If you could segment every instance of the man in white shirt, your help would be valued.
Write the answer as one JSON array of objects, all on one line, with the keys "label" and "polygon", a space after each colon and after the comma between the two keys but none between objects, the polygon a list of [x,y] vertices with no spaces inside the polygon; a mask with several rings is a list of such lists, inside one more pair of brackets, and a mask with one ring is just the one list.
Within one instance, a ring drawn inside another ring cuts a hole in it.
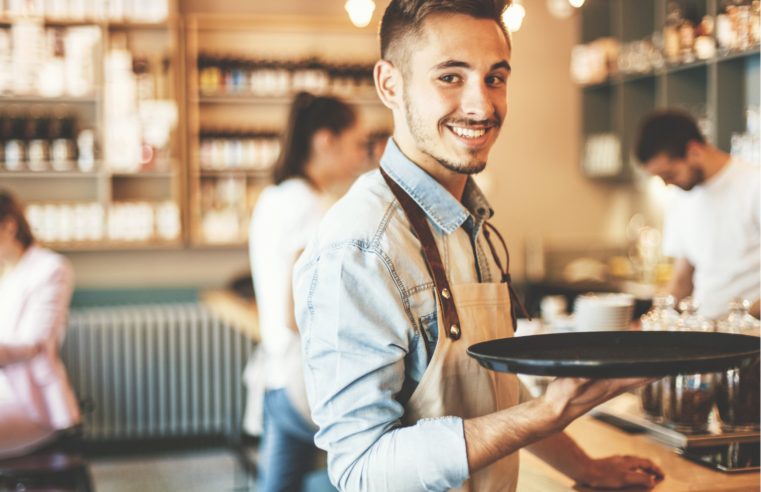
[{"label": "man in white shirt", "polygon": [[642,120],[635,146],[637,157],[647,171],[662,178],[665,183],[679,187],[665,214],[663,236],[663,254],[674,258],[673,276],[666,290],[678,299],[692,295],[700,301],[702,315],[715,320],[726,313],[728,301],[738,297],[749,300],[752,305],[750,313],[758,319],[761,282],[760,219],[761,171],[759,167],[738,160],[707,142],[690,115],[679,110],[668,109],[653,111]]}]

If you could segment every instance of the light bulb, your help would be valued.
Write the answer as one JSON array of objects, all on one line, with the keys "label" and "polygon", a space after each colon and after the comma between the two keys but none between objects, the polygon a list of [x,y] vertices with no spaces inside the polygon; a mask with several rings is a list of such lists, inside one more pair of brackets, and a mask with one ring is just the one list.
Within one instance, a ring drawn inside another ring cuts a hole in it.
[{"label": "light bulb", "polygon": [[585,0],[569,0],[569,2],[572,6],[576,8],[580,8],[584,3]]},{"label": "light bulb", "polygon": [[568,0],[547,0],[547,7],[549,11],[552,16],[558,19],[565,19],[569,17],[573,14],[574,10]]},{"label": "light bulb", "polygon": [[345,5],[345,8],[349,15],[350,19],[355,26],[360,27],[365,27],[370,23],[375,7],[373,0],[348,0]]},{"label": "light bulb", "polygon": [[510,32],[514,32],[520,29],[524,17],[526,12],[524,7],[516,1],[506,9],[503,15],[503,20],[507,28]]}]

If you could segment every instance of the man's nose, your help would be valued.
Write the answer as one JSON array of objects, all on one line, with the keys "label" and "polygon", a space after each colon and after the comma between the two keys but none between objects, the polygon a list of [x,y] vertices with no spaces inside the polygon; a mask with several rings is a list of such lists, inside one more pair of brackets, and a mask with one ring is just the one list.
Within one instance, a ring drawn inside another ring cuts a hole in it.
[{"label": "man's nose", "polygon": [[467,84],[464,91],[461,105],[464,113],[473,119],[480,120],[488,119],[492,117],[495,111],[494,104],[487,86],[484,81],[471,81],[471,83]]}]

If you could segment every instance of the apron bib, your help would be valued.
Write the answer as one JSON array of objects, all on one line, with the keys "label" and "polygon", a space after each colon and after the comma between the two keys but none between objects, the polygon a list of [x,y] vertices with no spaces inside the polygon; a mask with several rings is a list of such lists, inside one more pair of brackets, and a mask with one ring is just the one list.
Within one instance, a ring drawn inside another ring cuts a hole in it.
[{"label": "apron bib", "polygon": [[[433,276],[437,294],[439,335],[434,354],[419,384],[404,408],[403,425],[410,426],[422,419],[452,416],[468,419],[482,416],[517,405],[519,401],[519,386],[517,375],[488,371],[467,354],[467,348],[475,343],[513,336],[515,319],[509,275],[503,273],[503,283],[481,283],[454,285],[449,284],[436,244],[424,213],[417,205],[386,173],[380,171],[405,212],[423,247],[425,257]],[[516,491],[519,463],[518,453],[514,453],[473,474],[457,491],[481,492]],[[501,265],[489,239],[490,248],[501,271]]]}]

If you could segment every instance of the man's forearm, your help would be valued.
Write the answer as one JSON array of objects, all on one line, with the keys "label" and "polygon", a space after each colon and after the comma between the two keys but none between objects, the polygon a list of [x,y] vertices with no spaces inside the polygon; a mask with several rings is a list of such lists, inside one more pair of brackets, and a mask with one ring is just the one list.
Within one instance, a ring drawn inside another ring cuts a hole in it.
[{"label": "man's forearm", "polygon": [[498,412],[477,418],[464,420],[464,429],[469,468],[472,473],[485,467],[503,457],[513,453],[524,447],[546,438],[562,429],[557,429],[558,415],[554,413],[543,398],[538,398],[526,403]]},{"label": "man's forearm", "polygon": [[583,481],[584,471],[589,469],[592,465],[593,461],[578,445],[569,435],[564,432],[559,433],[527,446],[527,450],[551,466],[572,479],[579,481]]},{"label": "man's forearm", "polygon": [[484,416],[464,421],[464,430],[469,470],[473,473],[522,448],[558,433],[574,420],[598,405],[626,391],[654,381],[653,379],[638,378],[624,379],[601,379],[559,378],[552,381],[543,396],[523,404]]}]

